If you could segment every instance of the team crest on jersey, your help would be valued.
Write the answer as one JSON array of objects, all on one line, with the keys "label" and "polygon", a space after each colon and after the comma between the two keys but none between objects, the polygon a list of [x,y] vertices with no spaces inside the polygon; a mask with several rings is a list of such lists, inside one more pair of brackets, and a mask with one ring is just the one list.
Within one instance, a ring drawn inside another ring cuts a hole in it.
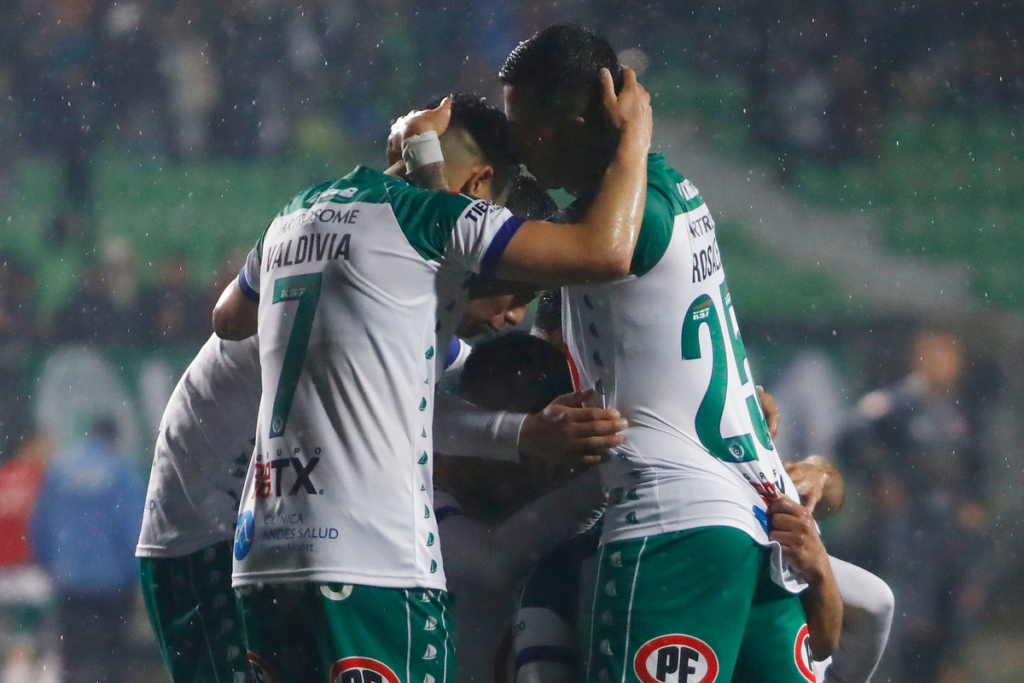
[{"label": "team crest on jersey", "polygon": [[279,683],[279,679],[271,666],[262,658],[252,652],[248,652],[247,657],[255,683]]},{"label": "team crest on jersey", "polygon": [[330,683],[400,683],[397,675],[385,664],[375,659],[363,657],[348,657],[338,661],[332,668],[330,674]]},{"label": "team crest on jersey", "polygon": [[798,669],[803,677],[811,683],[816,683],[816,677],[814,673],[812,664],[813,660],[809,640],[809,628],[805,623],[800,629],[797,635],[794,646],[794,658]]},{"label": "team crest on jersey", "polygon": [[714,683],[718,677],[719,666],[718,657],[709,645],[696,637],[680,634],[669,634],[649,640],[639,648],[633,663],[635,674],[642,683]]}]

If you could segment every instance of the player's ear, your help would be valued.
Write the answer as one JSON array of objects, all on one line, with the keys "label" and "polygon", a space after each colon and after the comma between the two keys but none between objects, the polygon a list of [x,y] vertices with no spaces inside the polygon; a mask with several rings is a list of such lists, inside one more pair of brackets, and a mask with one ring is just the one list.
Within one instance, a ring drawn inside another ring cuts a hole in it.
[{"label": "player's ear", "polygon": [[494,169],[491,165],[482,163],[474,166],[469,176],[461,188],[459,188],[459,192],[463,194],[467,194],[474,197],[494,201],[492,180],[495,174]]},{"label": "player's ear", "polygon": [[582,115],[568,117],[561,129],[563,150],[577,150],[588,149],[592,143],[594,136],[594,127],[591,122]]}]

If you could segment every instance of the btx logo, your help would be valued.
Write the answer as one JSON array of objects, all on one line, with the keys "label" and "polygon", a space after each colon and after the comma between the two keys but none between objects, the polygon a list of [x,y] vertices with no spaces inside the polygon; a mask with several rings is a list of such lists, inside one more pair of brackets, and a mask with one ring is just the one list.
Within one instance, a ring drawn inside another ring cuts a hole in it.
[{"label": "btx logo", "polygon": [[805,679],[811,683],[816,683],[816,678],[812,666],[813,658],[811,652],[809,641],[809,628],[805,623],[799,631],[794,646],[794,658],[798,669]]},{"label": "btx logo", "polygon": [[330,683],[400,683],[396,674],[385,664],[375,659],[363,657],[348,657],[338,661],[332,668],[330,674]]},{"label": "btx logo", "polygon": [[[261,498],[280,497],[284,495],[293,496],[301,491],[311,495],[317,495],[318,491],[311,481],[310,476],[319,461],[320,457],[312,457],[306,465],[297,457],[271,459],[265,463],[256,462],[255,466],[255,481],[254,498]],[[294,477],[288,477],[289,481],[282,487],[285,470],[290,470],[294,472]]]},{"label": "btx logo", "polygon": [[698,638],[681,634],[669,634],[652,639],[640,647],[635,657],[633,665],[636,674],[641,683],[715,683],[719,670],[719,663],[716,655],[710,646]]}]

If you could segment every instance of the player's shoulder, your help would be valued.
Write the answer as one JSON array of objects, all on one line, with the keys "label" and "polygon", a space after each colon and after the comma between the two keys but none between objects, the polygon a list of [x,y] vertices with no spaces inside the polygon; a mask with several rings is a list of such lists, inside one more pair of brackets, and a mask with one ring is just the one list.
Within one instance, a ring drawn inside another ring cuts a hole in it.
[{"label": "player's shoulder", "polygon": [[659,262],[666,252],[671,241],[677,216],[699,209],[704,203],[701,194],[693,184],[669,165],[662,153],[651,153],[648,157],[648,182],[643,221],[631,265],[631,273],[637,276],[645,275]]},{"label": "player's shoulder", "polygon": [[389,201],[389,189],[394,183],[408,185],[403,181],[368,167],[360,165],[343,177],[318,184],[308,188],[294,196],[278,215],[285,216],[295,212],[307,210],[317,204],[330,203],[346,204],[355,202],[374,203],[383,203]]},{"label": "player's shoulder", "polygon": [[653,204],[673,217],[678,214],[695,210],[704,204],[704,199],[696,186],[670,165],[663,154],[655,152],[650,154],[648,158],[648,203]]}]

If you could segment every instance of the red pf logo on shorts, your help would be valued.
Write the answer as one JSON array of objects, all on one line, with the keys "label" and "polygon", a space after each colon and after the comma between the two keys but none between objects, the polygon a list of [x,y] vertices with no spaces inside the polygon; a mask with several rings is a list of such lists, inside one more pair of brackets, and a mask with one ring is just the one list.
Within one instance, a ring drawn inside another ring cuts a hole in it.
[{"label": "red pf logo on shorts", "polygon": [[252,652],[247,652],[247,657],[253,678],[256,683],[278,683],[279,680],[275,674],[272,668],[264,659]]},{"label": "red pf logo on shorts", "polygon": [[799,671],[804,678],[811,683],[816,683],[816,678],[812,666],[813,659],[809,641],[809,628],[805,623],[800,629],[797,635],[794,647],[794,656],[795,662]]},{"label": "red pf logo on shorts", "polygon": [[400,683],[396,674],[385,664],[375,659],[363,657],[348,657],[338,661],[332,668],[330,674],[330,683]]},{"label": "red pf logo on shorts", "polygon": [[634,659],[634,670],[641,683],[715,683],[719,670],[719,663],[716,654],[708,644],[696,637],[680,634],[669,634],[652,639],[640,647]]}]

